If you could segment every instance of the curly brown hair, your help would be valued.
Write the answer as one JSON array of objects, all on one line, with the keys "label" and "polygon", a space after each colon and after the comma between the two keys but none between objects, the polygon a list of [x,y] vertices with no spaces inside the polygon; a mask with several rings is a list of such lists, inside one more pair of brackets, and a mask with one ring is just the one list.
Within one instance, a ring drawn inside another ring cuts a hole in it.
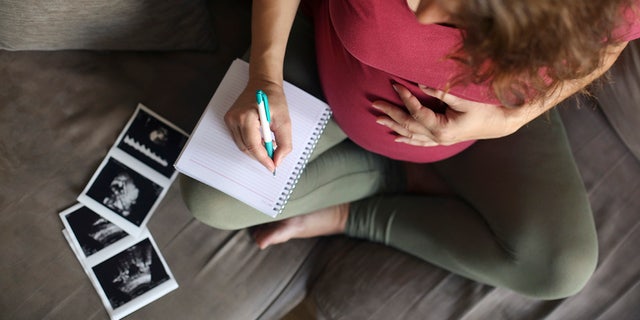
[{"label": "curly brown hair", "polygon": [[582,78],[596,70],[601,64],[605,51],[609,45],[617,44],[621,40],[614,38],[614,30],[618,27],[624,27],[623,9],[634,8],[635,0],[463,0],[460,1],[438,0],[440,5],[449,9],[451,18],[459,28],[463,30],[463,43],[459,50],[450,56],[465,66],[465,72],[457,77],[455,81],[478,83],[490,83],[494,94],[506,106],[519,106],[528,101],[543,97],[547,93],[558,88],[563,81]]}]

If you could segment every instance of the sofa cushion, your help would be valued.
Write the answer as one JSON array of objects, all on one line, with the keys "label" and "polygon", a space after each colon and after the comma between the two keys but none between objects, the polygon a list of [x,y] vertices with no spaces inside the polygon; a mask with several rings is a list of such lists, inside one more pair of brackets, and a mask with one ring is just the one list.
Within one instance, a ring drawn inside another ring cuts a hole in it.
[{"label": "sofa cushion", "polygon": [[640,242],[640,223],[637,218],[640,211],[640,165],[609,125],[604,116],[592,100],[570,98],[558,108],[567,132],[576,163],[583,178],[592,208],[598,234],[599,253],[598,268],[583,290],[571,298],[560,300],[540,300],[528,298],[506,289],[487,286],[466,279],[396,250],[378,244],[340,237],[333,237],[323,244],[321,271],[301,309],[319,319],[510,319],[545,319],[549,320],[580,319],[640,319],[640,267],[640,256],[636,253]]},{"label": "sofa cushion", "polygon": [[[0,51],[0,77],[3,87],[0,93],[0,236],[0,319],[108,319],[107,312],[61,233],[63,226],[57,213],[72,205],[114,142],[140,101],[185,130],[191,131],[238,50],[227,46],[220,52],[210,53],[177,52],[161,53],[118,52],[109,54],[85,51],[23,52]],[[190,215],[181,198],[179,184],[173,184],[147,225],[180,287],[134,313],[129,319],[276,319],[296,304],[306,289],[303,282],[309,265],[308,256],[316,244],[314,239],[294,241],[265,250],[259,250],[246,231],[220,231],[200,223]],[[243,41],[238,46],[246,48],[249,34],[238,34]],[[240,30],[235,24],[227,29]]]},{"label": "sofa cushion", "polygon": [[640,40],[635,40],[630,42],[617,61],[610,70],[608,75],[610,80],[595,90],[595,95],[604,113],[622,140],[635,156],[640,161],[640,50]]},{"label": "sofa cushion", "polygon": [[193,49],[210,50],[215,48],[211,19],[204,0],[179,0],[161,1],[139,0],[115,0],[111,1],[89,0],[53,0],[49,1],[25,0],[0,0],[0,48],[8,50],[45,50],[78,49],[131,50],[164,50]]}]

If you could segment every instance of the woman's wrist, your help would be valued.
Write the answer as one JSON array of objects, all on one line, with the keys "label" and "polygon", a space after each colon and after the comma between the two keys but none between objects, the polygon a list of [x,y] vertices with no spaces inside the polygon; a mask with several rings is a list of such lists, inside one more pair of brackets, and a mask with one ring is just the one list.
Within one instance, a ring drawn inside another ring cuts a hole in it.
[{"label": "woman's wrist", "polygon": [[260,53],[258,54],[252,54],[250,60],[249,74],[250,80],[257,80],[276,84],[282,87],[283,79],[283,71],[284,57],[272,56],[266,53]]},{"label": "woman's wrist", "polygon": [[524,126],[528,123],[532,121],[544,113],[551,108],[545,104],[540,102],[533,102],[535,103],[526,104],[522,106],[516,107],[508,107],[502,106],[505,122],[505,136],[514,133]]}]

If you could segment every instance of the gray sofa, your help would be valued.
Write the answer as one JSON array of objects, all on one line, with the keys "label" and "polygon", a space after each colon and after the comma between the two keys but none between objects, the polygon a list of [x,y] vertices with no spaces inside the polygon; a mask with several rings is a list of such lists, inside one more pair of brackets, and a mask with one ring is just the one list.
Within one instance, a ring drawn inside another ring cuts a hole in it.
[{"label": "gray sofa", "polygon": [[[231,61],[245,52],[249,45],[250,1],[166,1],[157,6],[147,1],[114,1],[110,12],[103,7],[83,5],[87,0],[56,1],[44,6],[27,6],[34,1],[1,0],[0,9],[0,94],[0,319],[108,319],[101,302],[60,232],[63,227],[57,213],[73,204],[139,102],[147,106],[190,132]],[[571,99],[559,107],[594,210],[600,245],[599,267],[585,289],[571,298],[553,301],[532,300],[509,291],[478,284],[381,245],[337,236],[293,241],[261,251],[253,243],[246,230],[232,232],[213,229],[192,218],[181,200],[179,186],[175,182],[148,225],[181,287],[127,317],[131,319],[567,319],[640,319],[640,133],[639,45],[634,42],[611,72],[611,81],[596,88],[596,97]],[[101,28],[68,28],[56,14],[68,14],[73,11],[72,22],[90,24],[93,19],[81,20],[82,16],[101,17]],[[309,55],[310,30],[300,27],[294,36],[305,40],[292,42],[292,50]],[[302,87],[313,85],[293,78]],[[292,61],[288,65],[293,68],[301,61]],[[109,13],[118,19],[105,19]]]}]

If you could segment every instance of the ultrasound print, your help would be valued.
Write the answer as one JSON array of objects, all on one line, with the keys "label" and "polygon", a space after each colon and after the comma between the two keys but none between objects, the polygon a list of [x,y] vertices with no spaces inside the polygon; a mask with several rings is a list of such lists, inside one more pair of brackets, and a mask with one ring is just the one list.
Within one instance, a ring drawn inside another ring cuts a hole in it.
[{"label": "ultrasound print", "polygon": [[186,136],[146,112],[142,109],[139,110],[130,126],[125,133],[123,139],[119,142],[118,147],[167,177],[171,177],[175,170],[173,165],[179,155],[187,140]]},{"label": "ultrasound print", "polygon": [[92,268],[113,309],[117,308],[139,296],[151,290],[170,278],[164,267],[157,253],[154,249],[149,239],[145,239],[137,244],[101,263]]},{"label": "ultrasound print", "polygon": [[86,207],[83,206],[65,216],[70,226],[86,257],[88,257],[123,238],[128,234],[123,230]]},{"label": "ultrasound print", "polygon": [[88,196],[101,203],[116,213],[137,226],[140,226],[159,197],[162,192],[163,188],[140,174],[121,163],[113,158],[109,158],[108,162],[102,169],[93,184],[87,192]]}]

